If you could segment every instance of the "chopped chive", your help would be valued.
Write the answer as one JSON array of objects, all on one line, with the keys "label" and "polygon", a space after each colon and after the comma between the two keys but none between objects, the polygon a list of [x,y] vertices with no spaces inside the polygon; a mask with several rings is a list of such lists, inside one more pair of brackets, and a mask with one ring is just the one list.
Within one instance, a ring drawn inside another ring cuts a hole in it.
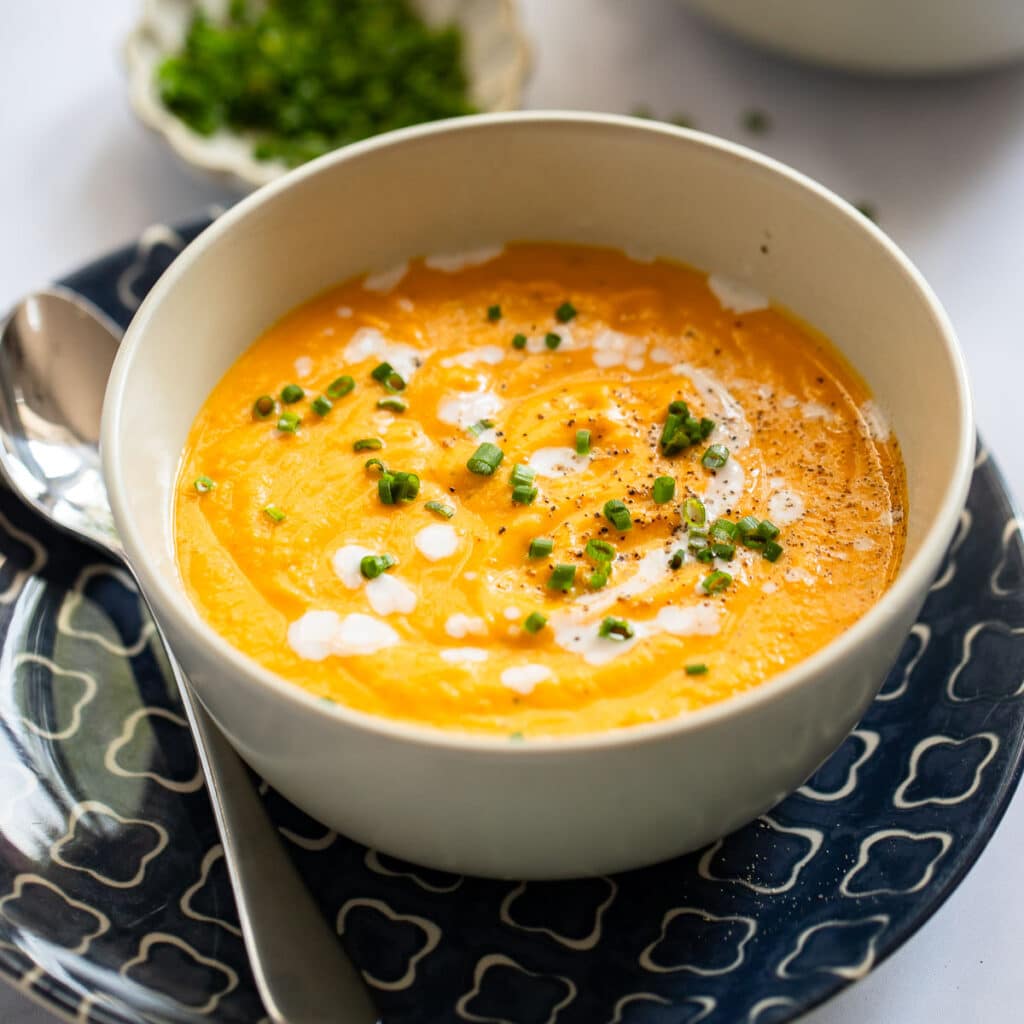
[{"label": "chopped chive", "polygon": [[262,420],[270,417],[276,410],[276,403],[273,397],[269,395],[262,395],[257,398],[253,404],[252,411],[254,418]]},{"label": "chopped chive", "polygon": [[531,540],[528,551],[528,556],[532,559],[548,557],[553,550],[553,541],[548,538],[535,538]]},{"label": "chopped chive", "polygon": [[707,535],[700,531],[690,531],[688,537],[688,548],[691,552],[695,552],[703,550],[709,547],[709,541]]},{"label": "chopped chive", "polygon": [[384,470],[378,480],[378,497],[382,504],[388,505],[392,505],[396,503],[393,487],[394,483],[394,475]]},{"label": "chopped chive", "polygon": [[736,525],[738,531],[742,538],[746,539],[749,536],[756,535],[760,526],[759,520],[753,516],[745,516],[740,519]]},{"label": "chopped chive", "polygon": [[717,569],[702,580],[701,585],[702,589],[708,594],[712,594],[720,592],[727,588],[733,581],[733,577],[728,573]]},{"label": "chopped chive", "polygon": [[746,131],[752,134],[761,135],[765,134],[771,130],[772,126],[772,120],[770,115],[763,110],[757,109],[751,109],[744,112],[742,118],[742,124]]},{"label": "chopped chive", "polygon": [[409,502],[417,497],[420,487],[420,479],[418,475],[408,472],[393,472],[392,493],[396,501]]},{"label": "chopped chive", "polygon": [[535,611],[526,617],[523,623],[523,627],[529,634],[537,634],[547,623],[547,617],[539,612]]},{"label": "chopped chive", "polygon": [[467,467],[473,474],[489,476],[493,474],[504,458],[504,452],[497,446],[489,442],[481,444],[467,462]]},{"label": "chopped chive", "polygon": [[502,311],[500,305],[495,304],[488,307],[487,312],[487,320],[493,323],[499,321],[502,316]]},{"label": "chopped chive", "polygon": [[319,396],[311,403],[311,407],[316,414],[322,417],[326,416],[334,406],[329,399],[324,396]]},{"label": "chopped chive", "polygon": [[693,663],[685,666],[684,672],[688,675],[693,676],[706,674],[708,671],[708,666],[703,663]]},{"label": "chopped chive", "polygon": [[378,470],[382,473],[386,473],[387,470],[383,462],[378,458],[369,458],[364,464],[364,469],[368,472],[374,469]]},{"label": "chopped chive", "polygon": [[674,497],[676,484],[674,478],[666,476],[662,476],[655,480],[652,490],[652,496],[655,503],[660,504],[666,503]]},{"label": "chopped chive", "polygon": [[710,550],[716,558],[721,558],[727,561],[731,560],[734,556],[735,552],[735,545],[724,542],[715,542],[710,545]]},{"label": "chopped chive", "polygon": [[281,400],[286,404],[293,404],[299,401],[304,397],[305,393],[304,389],[300,386],[295,384],[288,384],[282,390],[280,394]]},{"label": "chopped chive", "polygon": [[709,545],[700,549],[695,552],[695,557],[699,562],[707,564],[714,561],[715,555],[711,545]]},{"label": "chopped chive", "polygon": [[609,616],[603,619],[598,630],[598,635],[603,638],[619,640],[626,640],[632,638],[635,634],[633,627],[625,620]]},{"label": "chopped chive", "polygon": [[397,413],[402,413],[406,411],[408,407],[407,403],[399,398],[393,396],[380,399],[375,403],[377,408]]},{"label": "chopped chive", "polygon": [[263,511],[270,519],[276,523],[280,523],[286,518],[285,514],[281,509],[274,505],[271,504],[264,507]]},{"label": "chopped chive", "polygon": [[511,497],[513,502],[519,504],[532,504],[535,500],[538,494],[538,489],[529,485],[520,485],[513,487]]},{"label": "chopped chive", "polygon": [[283,411],[280,416],[277,423],[277,430],[283,433],[296,433],[301,421],[301,417],[296,413],[289,411]]},{"label": "chopped chive", "polygon": [[715,428],[715,421],[705,417],[700,419],[699,423],[700,437],[702,440],[706,439]]},{"label": "chopped chive", "polygon": [[719,444],[715,444],[708,447],[701,458],[701,462],[704,467],[713,470],[721,469],[727,463],[729,456],[729,451],[726,446]]},{"label": "chopped chive", "polygon": [[600,563],[613,561],[616,556],[616,550],[612,544],[604,540],[595,538],[588,539],[585,551],[586,556],[592,560]]},{"label": "chopped chive", "polygon": [[326,392],[329,399],[336,400],[349,394],[355,388],[355,382],[353,377],[348,375],[342,375],[337,378],[327,387]]},{"label": "chopped chive", "polygon": [[363,577],[370,580],[374,579],[378,577],[396,564],[396,559],[386,553],[382,555],[367,555],[362,558],[360,562],[360,571]]},{"label": "chopped chive", "polygon": [[430,511],[445,519],[451,519],[455,514],[455,509],[439,501],[432,500],[425,503],[425,508]]},{"label": "chopped chive", "polygon": [[755,534],[752,534],[742,539],[744,546],[753,550],[763,551],[768,542],[765,541]]},{"label": "chopped chive", "polygon": [[685,551],[682,549],[677,549],[671,556],[669,560],[669,565],[670,569],[675,570],[679,569],[685,562]]},{"label": "chopped chive", "polygon": [[371,377],[380,383],[389,391],[396,392],[403,390],[407,385],[404,379],[388,362],[382,362],[371,371]]},{"label": "chopped chive", "polygon": [[552,351],[557,349],[561,343],[562,339],[560,335],[554,332],[548,332],[545,336],[544,342],[547,348]]},{"label": "chopped chive", "polygon": [[674,400],[669,404],[668,409],[669,413],[680,416],[684,419],[690,416],[688,404],[686,402],[681,400]]},{"label": "chopped chive", "polygon": [[547,583],[547,587],[552,590],[557,590],[563,592],[567,592],[573,587],[576,570],[576,566],[571,564],[557,564],[552,571]]},{"label": "chopped chive", "polygon": [[621,532],[628,531],[632,525],[631,517],[628,509],[624,503],[619,498],[607,501],[603,507],[603,513],[608,520]]},{"label": "chopped chive", "polygon": [[717,540],[728,542],[735,540],[740,531],[738,525],[726,519],[719,518],[712,523],[709,532],[710,536]]},{"label": "chopped chive", "polygon": [[764,541],[775,541],[781,532],[779,528],[769,520],[765,519],[760,522],[757,529],[758,534]]},{"label": "chopped chive", "polygon": [[695,497],[689,497],[684,501],[683,508],[683,521],[686,528],[690,530],[703,528],[706,523],[706,511],[705,507],[700,499]]},{"label": "chopped chive", "polygon": [[510,485],[514,487],[527,485],[531,484],[536,475],[536,470],[527,465],[516,463],[513,468],[510,475]]},{"label": "chopped chive", "polygon": [[607,563],[602,563],[605,567],[600,570],[595,571],[588,576],[587,584],[589,588],[594,590],[603,588],[609,582],[609,574],[607,570]]},{"label": "chopped chive", "polygon": [[556,309],[555,314],[557,320],[561,323],[567,323],[577,316],[577,310],[569,301],[565,301]]},{"label": "chopped chive", "polygon": [[512,339],[512,346],[519,351],[526,348],[528,338],[523,333],[516,333]]},{"label": "chopped chive", "polygon": [[783,547],[775,541],[767,541],[762,552],[763,557],[770,562],[776,562],[783,552]]},{"label": "chopped chive", "polygon": [[383,448],[383,441],[377,438],[363,438],[354,442],[353,446],[353,450],[357,452],[367,450],[379,450]]},{"label": "chopped chive", "polygon": [[206,475],[201,475],[195,479],[194,484],[195,489],[198,493],[203,494],[207,493],[213,490],[217,485],[213,479]]},{"label": "chopped chive", "polygon": [[479,437],[484,432],[489,429],[491,429],[495,426],[494,421],[487,419],[483,419],[478,421],[467,428],[468,432],[475,437]]},{"label": "chopped chive", "polygon": [[589,454],[591,450],[591,432],[587,429],[581,429],[576,431],[575,440],[575,449],[577,454],[583,456]]}]

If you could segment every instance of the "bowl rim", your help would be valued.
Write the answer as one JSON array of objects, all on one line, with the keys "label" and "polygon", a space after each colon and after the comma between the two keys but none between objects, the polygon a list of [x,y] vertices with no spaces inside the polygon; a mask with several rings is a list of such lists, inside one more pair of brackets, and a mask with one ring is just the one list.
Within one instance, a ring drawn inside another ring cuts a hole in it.
[{"label": "bowl rim", "polygon": [[[624,747],[679,738],[780,699],[818,678],[829,665],[851,656],[893,617],[927,591],[936,568],[958,524],[973,470],[975,431],[972,399],[963,357],[951,321],[922,274],[892,240],[848,202],[804,174],[776,160],[732,142],[692,130],[621,115],[552,110],[474,115],[414,126],[364,140],[325,155],[294,170],[240,201],[212,224],[178,256],[144,300],[128,328],[115,360],[104,399],[101,439],[102,464],[115,522],[134,572],[160,618],[173,623],[174,631],[191,637],[225,668],[225,675],[239,675],[301,711],[386,739],[436,750],[487,753],[529,758]],[[673,718],[597,732],[531,737],[527,743],[511,744],[504,733],[476,733],[393,719],[319,699],[300,685],[268,669],[231,644],[197,613],[179,586],[154,569],[126,501],[127,487],[123,474],[121,418],[128,377],[143,348],[146,329],[163,300],[198,260],[240,221],[283,192],[346,161],[426,137],[449,135],[524,124],[583,125],[641,134],[660,134],[735,159],[756,172],[782,177],[833,209],[873,240],[907,277],[926,303],[953,370],[959,406],[958,448],[951,484],[925,531],[919,548],[881,598],[848,629],[809,656],[742,693]]]}]

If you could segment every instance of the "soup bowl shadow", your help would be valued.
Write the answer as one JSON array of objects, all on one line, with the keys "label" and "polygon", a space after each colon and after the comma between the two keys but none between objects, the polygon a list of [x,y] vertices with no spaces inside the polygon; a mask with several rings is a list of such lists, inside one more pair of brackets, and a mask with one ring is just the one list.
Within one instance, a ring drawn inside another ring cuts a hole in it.
[{"label": "soup bowl shadow", "polygon": [[[972,465],[974,428],[963,362],[947,317],[919,273],[883,233],[841,199],[792,170],[736,145],[673,127],[613,116],[539,112],[471,117],[403,130],[334,152],[264,188],[231,209],[182,253],[147,297],[126,334],[106,394],[102,438],[104,470],[118,529],[144,592],[200,698],[243,757],[283,795],[331,827],[381,851],[439,869],[494,877],[557,878],[626,870],[692,850],[756,817],[802,783],[839,744],[863,714],[895,659],[944,555],[964,503]],[[472,249],[518,239],[596,244],[670,258],[747,282],[824,332],[865,379],[902,445],[909,495],[906,553],[898,576],[881,600],[829,645],[749,692],[672,720],[601,733],[510,743],[508,738],[447,731],[379,718],[318,699],[240,653],[201,619],[187,596],[175,564],[172,509],[177,466],[192,421],[213,385],[258,334],[286,311],[340,280],[421,254]]]}]

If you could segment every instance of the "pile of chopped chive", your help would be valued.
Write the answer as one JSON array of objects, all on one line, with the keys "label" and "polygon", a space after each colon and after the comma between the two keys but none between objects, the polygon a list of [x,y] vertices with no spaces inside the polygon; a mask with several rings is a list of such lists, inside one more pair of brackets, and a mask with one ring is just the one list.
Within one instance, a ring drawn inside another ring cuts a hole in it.
[{"label": "pile of chopped chive", "polygon": [[221,129],[252,134],[256,159],[281,160],[293,167],[338,147],[378,133],[426,121],[472,113],[462,61],[462,39],[457,27],[429,28],[405,0],[231,0],[226,20],[216,22],[200,9],[192,17],[182,51],[164,60],[156,72],[157,85],[162,103],[196,132],[208,136]]}]

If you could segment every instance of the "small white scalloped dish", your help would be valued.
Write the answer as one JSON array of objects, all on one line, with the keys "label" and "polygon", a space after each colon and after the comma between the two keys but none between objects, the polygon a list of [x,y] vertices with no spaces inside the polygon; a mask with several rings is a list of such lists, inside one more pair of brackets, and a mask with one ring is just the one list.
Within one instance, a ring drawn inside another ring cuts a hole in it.
[{"label": "small white scalloped dish", "polygon": [[[144,0],[141,16],[124,44],[130,104],[142,122],[165,140],[179,160],[195,172],[245,194],[274,180],[290,170],[282,161],[258,161],[252,154],[252,138],[245,135],[222,130],[208,137],[195,132],[162,104],[156,85],[156,70],[164,59],[181,49],[194,11],[200,7],[216,19],[224,16],[228,0]],[[463,35],[466,68],[472,102],[484,113],[517,109],[529,66],[529,49],[519,26],[515,0],[413,0],[413,5],[429,25],[457,24]]]}]

